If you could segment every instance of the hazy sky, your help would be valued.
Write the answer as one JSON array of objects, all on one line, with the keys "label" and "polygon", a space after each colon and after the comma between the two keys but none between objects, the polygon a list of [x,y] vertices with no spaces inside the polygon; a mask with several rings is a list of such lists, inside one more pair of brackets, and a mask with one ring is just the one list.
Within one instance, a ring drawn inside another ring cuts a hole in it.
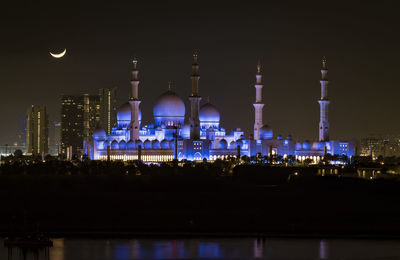
[{"label": "hazy sky", "polygon": [[[12,6],[2,5],[0,19],[0,85],[1,89],[0,106],[1,115],[0,144],[11,143],[16,140],[19,119],[30,105],[46,105],[52,121],[60,119],[60,94],[97,93],[99,88],[118,87],[118,103],[121,104],[129,98],[131,61],[135,55],[139,61],[140,76],[139,94],[142,100],[143,122],[152,122],[152,107],[158,95],[167,90],[169,79],[173,82],[172,88],[188,103],[191,87],[190,76],[193,50],[198,50],[200,67],[200,93],[205,99],[208,95],[212,103],[218,107],[221,113],[222,125],[229,131],[236,127],[244,128],[247,137],[252,131],[254,122],[255,76],[257,59],[262,61],[264,79],[264,122],[272,126],[275,134],[291,134],[298,139],[316,139],[318,135],[320,80],[321,57],[325,55],[328,61],[330,83],[328,92],[331,99],[329,118],[332,138],[352,138],[374,133],[400,133],[400,123],[398,119],[400,87],[398,81],[400,45],[398,10],[392,2],[379,1],[369,5],[364,1],[322,1],[305,3],[301,1],[241,1],[239,5],[234,1],[191,1],[175,2],[137,1],[121,2],[115,1],[74,4],[67,1],[50,5],[17,2]],[[48,51],[61,51],[67,47],[67,55],[59,60],[50,57]]]}]

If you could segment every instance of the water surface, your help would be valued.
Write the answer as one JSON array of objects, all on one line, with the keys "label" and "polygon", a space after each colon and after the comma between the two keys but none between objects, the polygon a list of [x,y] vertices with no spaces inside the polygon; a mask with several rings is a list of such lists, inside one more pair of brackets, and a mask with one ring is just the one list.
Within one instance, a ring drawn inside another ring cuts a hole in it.
[{"label": "water surface", "polygon": [[[75,260],[118,260],[141,259],[297,259],[338,259],[342,260],[365,259],[400,259],[400,241],[394,240],[367,240],[345,239],[277,239],[231,238],[227,239],[219,238],[174,239],[59,239],[53,239],[54,246],[50,248],[47,257],[44,249],[33,253],[31,249],[26,252],[26,259]],[[0,259],[9,259],[8,248],[0,246]],[[12,259],[23,259],[21,249],[14,249]],[[0,240],[2,245],[4,241]]]}]

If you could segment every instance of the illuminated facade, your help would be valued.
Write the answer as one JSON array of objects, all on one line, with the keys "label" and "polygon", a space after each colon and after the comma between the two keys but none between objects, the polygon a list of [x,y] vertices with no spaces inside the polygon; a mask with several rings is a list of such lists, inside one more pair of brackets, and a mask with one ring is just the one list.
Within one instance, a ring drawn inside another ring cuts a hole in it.
[{"label": "illuminated facade", "polygon": [[48,153],[48,117],[45,106],[32,106],[27,110],[26,117],[26,123],[27,121],[26,130],[26,154],[31,155],[44,155]]},{"label": "illuminated facade", "polygon": [[[141,125],[141,112],[139,106],[141,102],[138,90],[139,83],[137,61],[133,61],[131,88],[131,98],[119,108],[116,115],[117,123],[109,135],[104,128],[96,129],[93,133],[93,139],[85,142],[84,152],[92,159],[99,160],[139,160],[153,162],[171,161],[175,158],[179,160],[216,160],[239,155],[254,156],[259,155],[263,156],[274,155],[285,157],[291,155],[301,160],[310,159],[316,162],[327,153],[354,156],[354,144],[350,142],[334,141],[329,140],[329,126],[326,107],[322,120],[324,125],[323,140],[316,142],[296,142],[289,136],[285,138],[281,136],[274,138],[272,128],[267,125],[263,124],[262,77],[260,63],[257,67],[256,82],[256,99],[254,105],[255,113],[254,136],[249,139],[244,138],[244,133],[239,127],[228,134],[220,122],[220,114],[217,108],[208,101],[200,106],[201,98],[199,88],[199,67],[197,53],[193,57],[191,81],[192,79],[192,89],[191,94],[188,98],[190,103],[190,113],[186,113],[185,102],[169,86],[167,91],[163,93],[156,99],[153,109],[154,123],[147,125]],[[327,72],[326,62],[324,58],[321,83],[322,87],[322,95],[321,100],[327,100],[327,80],[325,76]]]},{"label": "illuminated facade", "polygon": [[99,90],[100,102],[100,126],[105,130],[107,134],[110,134],[112,129],[116,124],[116,88],[109,89],[107,88],[103,88]]},{"label": "illuminated facade", "polygon": [[81,94],[81,95],[62,95],[61,118],[61,152],[66,155],[67,151],[67,147],[72,147],[72,154],[82,154],[83,145],[83,141],[86,140],[92,139],[93,130],[95,130],[100,123],[100,96],[98,95]]}]

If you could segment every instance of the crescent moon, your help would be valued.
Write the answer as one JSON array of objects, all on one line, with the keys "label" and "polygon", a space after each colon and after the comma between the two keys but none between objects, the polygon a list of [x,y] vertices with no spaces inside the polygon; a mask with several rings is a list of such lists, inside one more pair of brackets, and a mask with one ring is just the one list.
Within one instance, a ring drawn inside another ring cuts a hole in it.
[{"label": "crescent moon", "polygon": [[63,57],[66,53],[66,49],[64,49],[64,51],[60,53],[55,53],[49,52],[51,56],[55,58],[59,58]]}]

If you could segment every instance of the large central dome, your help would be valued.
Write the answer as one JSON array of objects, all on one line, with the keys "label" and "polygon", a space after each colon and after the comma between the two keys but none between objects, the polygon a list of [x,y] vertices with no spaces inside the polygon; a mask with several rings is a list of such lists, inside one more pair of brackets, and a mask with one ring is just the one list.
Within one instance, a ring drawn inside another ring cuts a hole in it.
[{"label": "large central dome", "polygon": [[179,125],[177,124],[183,125],[183,121],[185,116],[185,105],[183,101],[177,94],[170,90],[159,96],[155,103],[153,110],[156,125],[167,125],[165,126]]},{"label": "large central dome", "polygon": [[[129,127],[131,120],[131,106],[128,101],[120,107],[119,108],[117,112],[117,118],[118,128],[125,128]],[[140,109],[139,110],[139,122],[141,122],[141,117],[142,117]]]}]

